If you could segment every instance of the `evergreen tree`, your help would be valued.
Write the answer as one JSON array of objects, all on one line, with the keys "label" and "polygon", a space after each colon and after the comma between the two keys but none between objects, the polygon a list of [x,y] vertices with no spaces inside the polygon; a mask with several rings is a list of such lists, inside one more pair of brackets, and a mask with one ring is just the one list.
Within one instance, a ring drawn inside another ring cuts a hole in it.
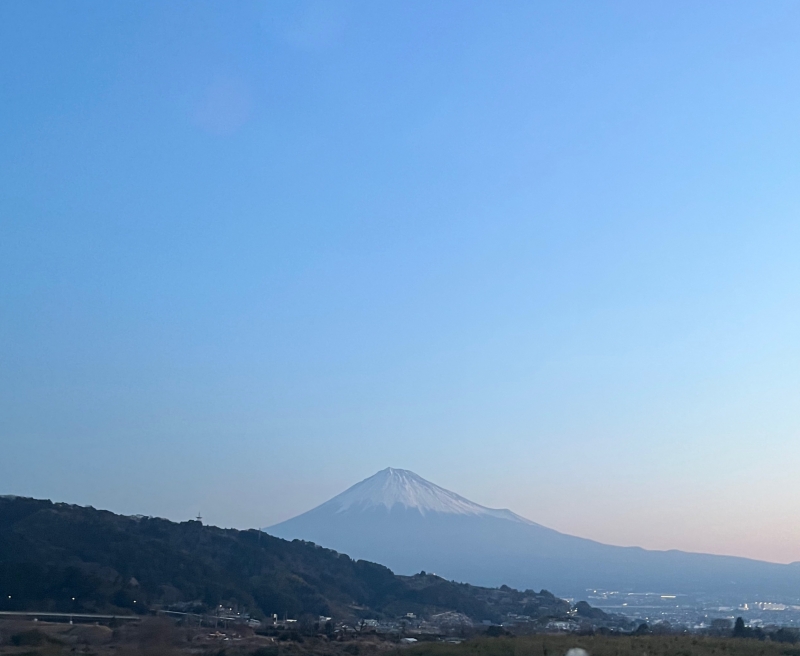
[{"label": "evergreen tree", "polygon": [[747,631],[742,617],[737,617],[735,621],[733,632],[733,637],[746,637]]}]

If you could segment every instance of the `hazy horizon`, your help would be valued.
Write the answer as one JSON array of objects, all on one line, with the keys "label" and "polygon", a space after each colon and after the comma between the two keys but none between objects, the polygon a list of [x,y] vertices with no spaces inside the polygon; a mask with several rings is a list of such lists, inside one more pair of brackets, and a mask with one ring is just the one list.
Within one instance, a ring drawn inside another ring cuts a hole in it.
[{"label": "hazy horizon", "polygon": [[200,512],[208,523],[242,528],[267,526],[304,512],[387,466],[404,468],[486,507],[505,508],[559,531],[611,544],[736,555],[776,562],[800,561],[800,448],[800,251],[799,116],[800,6],[792,2],[704,4],[685,2],[311,2],[4,2],[0,13],[0,492],[185,520]]}]

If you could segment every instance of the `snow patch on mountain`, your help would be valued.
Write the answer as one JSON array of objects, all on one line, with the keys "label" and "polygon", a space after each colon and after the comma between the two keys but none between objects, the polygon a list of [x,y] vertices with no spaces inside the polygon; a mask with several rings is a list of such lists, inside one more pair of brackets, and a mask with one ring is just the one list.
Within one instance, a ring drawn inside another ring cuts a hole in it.
[{"label": "snow patch on mountain", "polygon": [[408,470],[387,468],[357,484],[320,506],[319,510],[323,509],[337,513],[375,509],[382,506],[389,510],[397,506],[416,510],[423,515],[430,513],[440,513],[494,517],[529,524],[534,523],[508,510],[486,508],[432,483]]}]

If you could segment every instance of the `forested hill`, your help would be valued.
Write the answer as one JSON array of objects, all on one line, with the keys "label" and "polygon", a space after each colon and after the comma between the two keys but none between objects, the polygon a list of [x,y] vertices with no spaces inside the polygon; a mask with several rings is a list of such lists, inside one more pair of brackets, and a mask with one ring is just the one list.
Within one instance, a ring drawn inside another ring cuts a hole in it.
[{"label": "forested hill", "polygon": [[235,605],[257,617],[274,613],[291,617],[326,615],[338,618],[395,616],[410,612],[423,616],[442,611],[457,611],[477,620],[498,620],[511,609],[535,617],[565,617],[571,605],[546,592],[494,590],[450,582],[432,575],[397,576],[384,566],[354,559],[304,541],[289,542],[258,531],[226,530],[192,521],[177,523],[158,518],[122,516],[92,508],[18,497],[1,497],[0,502],[0,610],[39,610],[85,612],[147,612],[155,608],[215,608],[218,604]]}]

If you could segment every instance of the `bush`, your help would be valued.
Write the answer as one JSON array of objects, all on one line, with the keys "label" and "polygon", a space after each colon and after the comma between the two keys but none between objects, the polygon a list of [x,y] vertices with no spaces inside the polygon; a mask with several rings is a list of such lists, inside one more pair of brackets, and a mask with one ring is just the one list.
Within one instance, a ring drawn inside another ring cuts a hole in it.
[{"label": "bush", "polygon": [[486,630],[485,635],[491,637],[495,637],[508,636],[513,635],[507,631],[500,626],[492,625]]},{"label": "bush", "polygon": [[253,652],[252,652],[251,656],[278,656],[279,652],[278,648],[274,646],[265,646],[259,648]]},{"label": "bush", "polygon": [[38,630],[33,629],[16,634],[11,637],[11,641],[14,646],[38,646],[44,643],[47,638],[45,634]]}]

